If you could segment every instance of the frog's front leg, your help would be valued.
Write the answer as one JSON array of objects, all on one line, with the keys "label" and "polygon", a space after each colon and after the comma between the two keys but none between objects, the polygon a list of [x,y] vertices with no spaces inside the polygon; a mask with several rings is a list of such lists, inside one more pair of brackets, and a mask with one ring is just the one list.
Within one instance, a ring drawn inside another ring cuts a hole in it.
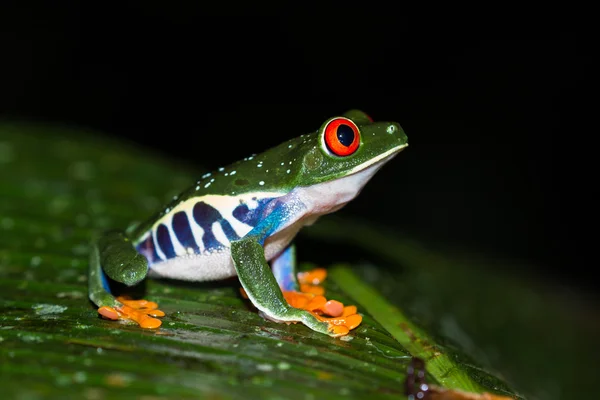
[{"label": "frog's front leg", "polygon": [[306,304],[303,308],[292,307],[284,296],[265,258],[263,246],[266,238],[280,226],[289,210],[285,210],[284,205],[274,209],[271,214],[242,239],[231,241],[231,255],[240,281],[248,297],[267,319],[279,322],[301,322],[312,329],[335,337],[345,335],[352,329],[360,324],[362,317],[356,313],[356,308],[351,306],[335,312],[341,314],[332,318],[322,317],[317,311],[321,310],[327,301],[323,296],[319,296],[314,304]]},{"label": "frog's front leg", "polygon": [[152,317],[164,316],[163,312],[157,309],[158,304],[144,300],[129,300],[123,297],[115,298],[111,293],[108,285],[107,276],[111,279],[129,286],[134,285],[144,279],[147,273],[148,267],[146,258],[137,252],[126,234],[121,231],[112,231],[104,234],[97,239],[93,241],[91,250],[88,283],[90,300],[99,307],[98,311],[103,317],[114,320],[125,319],[136,321],[142,328],[156,328],[161,325],[161,321]]}]

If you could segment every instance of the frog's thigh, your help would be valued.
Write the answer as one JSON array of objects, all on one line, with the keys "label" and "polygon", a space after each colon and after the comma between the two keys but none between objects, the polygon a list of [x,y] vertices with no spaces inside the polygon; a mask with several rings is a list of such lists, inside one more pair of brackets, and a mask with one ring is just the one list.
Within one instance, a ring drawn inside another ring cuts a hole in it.
[{"label": "frog's thigh", "polygon": [[121,231],[110,231],[101,236],[97,241],[97,247],[99,254],[99,261],[102,269],[110,279],[131,286],[137,284],[146,277],[148,270],[148,264],[147,260],[143,255],[139,254],[126,234]]},{"label": "frog's thigh", "polygon": [[282,291],[299,291],[299,286],[296,275],[296,264],[295,245],[291,244],[286,248],[275,258],[271,262],[271,266],[273,274],[278,283]]}]

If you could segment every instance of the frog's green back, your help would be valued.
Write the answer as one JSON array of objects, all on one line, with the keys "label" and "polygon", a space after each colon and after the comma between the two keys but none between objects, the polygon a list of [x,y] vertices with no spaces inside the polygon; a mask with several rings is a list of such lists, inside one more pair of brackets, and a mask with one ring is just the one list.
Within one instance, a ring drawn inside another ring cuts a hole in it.
[{"label": "frog's green back", "polygon": [[[297,187],[303,187],[334,180],[359,171],[398,151],[407,145],[407,138],[402,129],[396,122],[374,122],[363,112],[356,110],[350,110],[342,117],[331,118],[324,122],[318,130],[288,140],[259,154],[254,154],[204,175],[189,188],[145,223],[137,227],[134,233],[139,237],[159,220],[182,204],[193,199],[199,200],[205,196],[224,196],[232,198],[254,194],[257,199],[268,197],[272,198],[284,195]],[[342,157],[332,153],[324,141],[324,131],[330,122],[341,118],[351,120],[358,127],[360,144],[352,154]]]}]

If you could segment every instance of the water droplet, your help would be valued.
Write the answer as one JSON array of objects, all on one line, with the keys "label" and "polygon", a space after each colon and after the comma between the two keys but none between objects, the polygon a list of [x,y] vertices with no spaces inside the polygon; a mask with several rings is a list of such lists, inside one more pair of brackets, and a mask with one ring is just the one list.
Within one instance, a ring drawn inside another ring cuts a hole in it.
[{"label": "water droplet", "polygon": [[279,362],[277,366],[278,369],[281,370],[287,370],[291,368],[291,365],[289,363],[285,362]]},{"label": "water droplet", "polygon": [[35,256],[31,258],[30,264],[32,267],[36,267],[40,265],[41,261],[42,261],[40,256]]},{"label": "water droplet", "polygon": [[269,372],[273,370],[273,365],[269,364],[258,364],[256,367],[258,370],[266,372]]}]

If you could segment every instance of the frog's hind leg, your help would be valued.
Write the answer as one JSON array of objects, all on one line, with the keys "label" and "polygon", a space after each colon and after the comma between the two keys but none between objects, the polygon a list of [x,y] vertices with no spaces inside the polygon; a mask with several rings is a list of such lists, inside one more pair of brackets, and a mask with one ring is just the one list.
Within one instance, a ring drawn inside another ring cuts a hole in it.
[{"label": "frog's hind leg", "polygon": [[296,273],[296,258],[295,245],[291,244],[286,248],[276,257],[271,262],[271,266],[273,274],[277,281],[282,291],[300,291],[300,287]]},{"label": "frog's hind leg", "polygon": [[[292,216],[297,216],[303,212],[303,204],[292,197],[284,201],[278,200],[274,205],[270,214],[264,218],[243,238],[231,241],[231,257],[239,279],[247,296],[263,317],[278,322],[292,323],[301,322],[315,331],[334,336],[343,336],[360,324],[362,317],[358,314],[329,318],[323,317],[316,312],[305,308],[294,307],[284,295],[265,257],[264,243],[267,238]],[[306,295],[301,293],[289,291],[285,293],[297,293],[301,295]],[[281,276],[290,275],[285,273],[277,274]]]},{"label": "frog's hind leg", "polygon": [[114,320],[121,319],[133,320],[144,328],[156,328],[161,325],[161,321],[152,317],[159,316],[165,316],[163,312],[157,309],[158,304],[144,300],[129,300],[122,297],[116,298],[111,294],[107,278],[123,283],[129,286],[134,285],[145,278],[148,268],[147,260],[137,252],[126,235],[120,231],[111,231],[101,236],[92,243],[90,257],[88,284],[90,300],[99,307],[98,311],[103,317]]}]

